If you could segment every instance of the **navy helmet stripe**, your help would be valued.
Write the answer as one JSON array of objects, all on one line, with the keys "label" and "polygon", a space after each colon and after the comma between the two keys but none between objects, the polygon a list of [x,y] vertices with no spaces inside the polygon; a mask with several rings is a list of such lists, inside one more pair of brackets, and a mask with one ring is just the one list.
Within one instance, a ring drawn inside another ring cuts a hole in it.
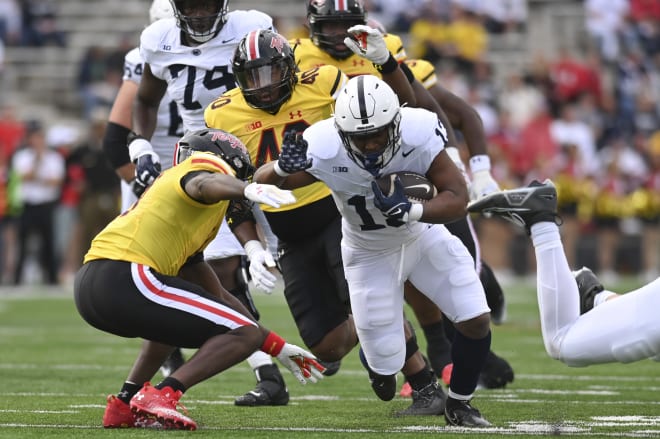
[{"label": "navy helmet stripe", "polygon": [[358,93],[357,93],[360,115],[363,124],[368,124],[368,117],[366,108],[366,104],[364,86],[364,76],[358,76]]}]

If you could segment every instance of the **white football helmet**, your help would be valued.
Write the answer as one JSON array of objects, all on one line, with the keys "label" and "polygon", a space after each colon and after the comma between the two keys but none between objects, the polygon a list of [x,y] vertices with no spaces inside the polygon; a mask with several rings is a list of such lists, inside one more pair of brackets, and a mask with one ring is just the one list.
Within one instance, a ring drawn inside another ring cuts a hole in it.
[{"label": "white football helmet", "polygon": [[[350,158],[359,166],[376,176],[392,159],[399,149],[401,144],[400,125],[401,118],[399,101],[397,96],[388,84],[373,75],[361,75],[350,79],[336,100],[334,117],[335,123],[344,146]],[[362,140],[379,134],[387,130],[386,141],[378,151],[363,151],[356,144],[356,140]]]},{"label": "white football helmet", "polygon": [[210,40],[216,36],[222,28],[226,21],[226,17],[228,10],[227,6],[228,0],[169,0],[173,8],[178,27],[191,38],[198,43],[204,43]]},{"label": "white football helmet", "polygon": [[161,19],[170,18],[174,16],[174,13],[172,5],[169,0],[153,0],[153,1],[149,10],[150,24]]}]

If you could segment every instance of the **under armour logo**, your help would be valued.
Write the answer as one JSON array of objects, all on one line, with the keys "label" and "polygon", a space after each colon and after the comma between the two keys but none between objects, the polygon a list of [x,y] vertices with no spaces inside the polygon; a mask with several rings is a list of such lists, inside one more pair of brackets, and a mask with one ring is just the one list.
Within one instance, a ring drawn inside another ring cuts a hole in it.
[{"label": "under armour logo", "polygon": [[362,59],[355,59],[357,60],[353,60],[353,66],[364,66],[365,64],[364,60]]},{"label": "under armour logo", "polygon": [[290,119],[293,119],[297,117],[300,118],[302,117],[302,113],[301,110],[297,110],[294,114],[294,112],[291,112],[289,113]]}]

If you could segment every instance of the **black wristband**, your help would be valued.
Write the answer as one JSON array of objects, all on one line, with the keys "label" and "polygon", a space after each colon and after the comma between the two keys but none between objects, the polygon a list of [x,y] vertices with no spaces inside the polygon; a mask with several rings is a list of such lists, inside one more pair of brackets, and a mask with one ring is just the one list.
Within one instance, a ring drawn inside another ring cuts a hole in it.
[{"label": "black wristband", "polygon": [[124,165],[131,163],[126,142],[127,136],[130,132],[130,129],[113,122],[108,122],[103,140],[103,150],[107,158],[112,165],[114,169],[116,169]]},{"label": "black wristband", "polygon": [[390,53],[389,57],[385,63],[381,65],[375,64],[374,65],[377,70],[382,74],[388,74],[392,73],[397,69],[399,65],[394,56]]}]

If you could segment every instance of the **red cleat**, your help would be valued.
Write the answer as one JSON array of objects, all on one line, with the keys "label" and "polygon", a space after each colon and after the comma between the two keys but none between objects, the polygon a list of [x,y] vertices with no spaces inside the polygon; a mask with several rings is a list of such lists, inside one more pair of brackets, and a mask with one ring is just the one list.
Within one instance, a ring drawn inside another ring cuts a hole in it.
[{"label": "red cleat", "polygon": [[412,389],[410,385],[407,381],[405,381],[399,393],[401,397],[408,398],[412,397]]},{"label": "red cleat", "polygon": [[155,419],[161,424],[163,429],[184,430],[196,430],[197,425],[192,419],[177,411],[177,406],[179,406],[187,413],[186,409],[178,402],[182,395],[181,391],[174,391],[170,386],[163,389],[157,389],[147,382],[143,387],[130,401],[130,410],[139,417],[143,417],[147,419]]},{"label": "red cleat", "polygon": [[451,376],[453,368],[453,363],[449,363],[444,367],[442,371],[441,378],[445,385],[449,386],[451,378]]},{"label": "red cleat", "polygon": [[162,426],[154,419],[139,419],[131,410],[128,404],[125,403],[114,395],[108,395],[106,408],[103,417],[103,428],[159,428]]}]

